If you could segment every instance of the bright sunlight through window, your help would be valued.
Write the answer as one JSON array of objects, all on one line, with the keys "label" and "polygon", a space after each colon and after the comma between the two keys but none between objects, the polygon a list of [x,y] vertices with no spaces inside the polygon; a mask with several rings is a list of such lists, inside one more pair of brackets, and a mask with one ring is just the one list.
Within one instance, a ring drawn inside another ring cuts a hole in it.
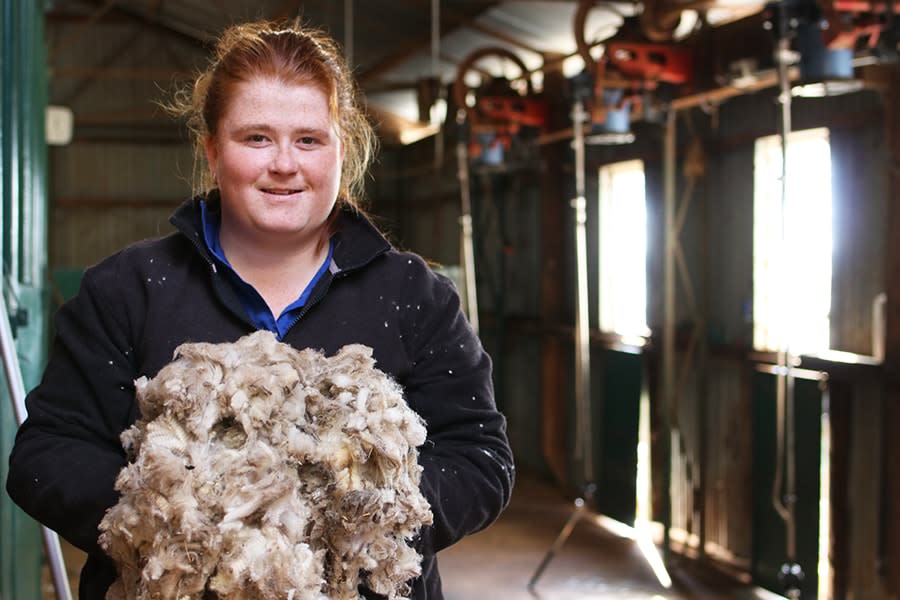
[{"label": "bright sunlight through window", "polygon": [[822,352],[829,348],[829,316],[831,297],[832,237],[832,204],[830,148],[827,128],[790,132],[787,145],[787,183],[782,203],[782,145],[780,135],[757,139],[755,148],[754,249],[754,297],[753,302],[754,348],[761,351],[788,351],[793,354]]},{"label": "bright sunlight through window", "polygon": [[599,261],[600,268],[599,319],[600,329],[605,332],[618,334],[623,337],[646,336],[648,332],[646,321],[646,250],[647,244],[645,186],[643,161],[632,160],[604,166],[599,171]]}]

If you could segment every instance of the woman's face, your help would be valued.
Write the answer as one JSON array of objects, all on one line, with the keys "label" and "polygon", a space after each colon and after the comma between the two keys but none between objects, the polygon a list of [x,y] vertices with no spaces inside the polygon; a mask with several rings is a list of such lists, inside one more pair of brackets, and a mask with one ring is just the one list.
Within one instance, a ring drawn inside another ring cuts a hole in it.
[{"label": "woman's face", "polygon": [[310,84],[285,83],[270,77],[258,77],[235,85],[215,133],[205,141],[207,157],[221,193],[223,238],[263,244],[284,242],[301,244],[321,241],[326,221],[335,204],[341,179],[343,149],[328,110],[328,98],[320,88]]}]

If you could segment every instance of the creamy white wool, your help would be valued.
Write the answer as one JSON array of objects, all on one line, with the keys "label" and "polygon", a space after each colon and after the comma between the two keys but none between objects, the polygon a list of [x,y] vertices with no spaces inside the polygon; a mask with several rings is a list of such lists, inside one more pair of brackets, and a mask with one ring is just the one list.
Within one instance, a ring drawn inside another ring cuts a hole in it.
[{"label": "creamy white wool", "polygon": [[107,594],[107,600],[138,599],[200,600],[211,597],[232,600],[357,600],[359,582],[394,600],[409,595],[408,581],[420,573],[422,557],[409,544],[421,526],[432,522],[430,507],[418,488],[422,469],[417,462],[417,447],[425,442],[426,429],[420,417],[406,405],[400,386],[375,366],[370,347],[348,344],[331,359],[313,350],[298,351],[277,341],[271,332],[257,332],[230,344],[186,343],[176,349],[175,359],[153,378],[135,381],[142,418],[120,436],[132,460],[120,473],[115,484],[122,497],[100,523],[100,545],[117,564],[118,578]]}]

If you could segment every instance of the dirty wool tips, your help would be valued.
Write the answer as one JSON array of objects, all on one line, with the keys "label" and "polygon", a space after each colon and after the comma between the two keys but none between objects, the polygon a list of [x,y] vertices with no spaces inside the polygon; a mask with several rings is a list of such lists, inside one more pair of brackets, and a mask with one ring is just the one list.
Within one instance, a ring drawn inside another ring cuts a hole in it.
[{"label": "dirty wool tips", "polygon": [[410,580],[420,574],[421,556],[412,546],[418,530],[432,521],[431,509],[419,489],[421,469],[417,462],[417,449],[425,440],[426,430],[421,418],[406,405],[400,386],[376,367],[370,347],[347,345],[331,358],[310,349],[299,351],[277,341],[270,332],[257,332],[230,344],[190,343],[177,348],[175,359],[152,378],[135,381],[142,418],[120,436],[131,461],[116,478],[121,500],[107,512],[100,526],[100,544],[116,563],[118,577],[107,595],[107,600],[157,598],[197,600],[213,597],[223,600],[357,600],[359,583],[393,600],[408,596]]}]

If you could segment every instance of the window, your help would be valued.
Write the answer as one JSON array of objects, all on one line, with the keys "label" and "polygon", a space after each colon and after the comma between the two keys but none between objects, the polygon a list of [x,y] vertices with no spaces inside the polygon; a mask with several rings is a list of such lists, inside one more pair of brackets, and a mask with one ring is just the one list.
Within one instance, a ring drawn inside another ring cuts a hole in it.
[{"label": "window", "polygon": [[648,332],[646,321],[646,250],[647,244],[644,163],[638,159],[604,166],[599,171],[599,261],[600,268],[599,321],[601,331],[618,334],[623,337],[646,336]]},{"label": "window", "polygon": [[832,231],[831,163],[828,129],[820,128],[789,133],[787,140],[787,182],[782,203],[782,145],[780,135],[757,139],[755,148],[754,201],[754,296],[753,300],[754,348],[761,351],[786,350],[793,354],[824,352],[829,348],[829,316],[831,301]]}]

